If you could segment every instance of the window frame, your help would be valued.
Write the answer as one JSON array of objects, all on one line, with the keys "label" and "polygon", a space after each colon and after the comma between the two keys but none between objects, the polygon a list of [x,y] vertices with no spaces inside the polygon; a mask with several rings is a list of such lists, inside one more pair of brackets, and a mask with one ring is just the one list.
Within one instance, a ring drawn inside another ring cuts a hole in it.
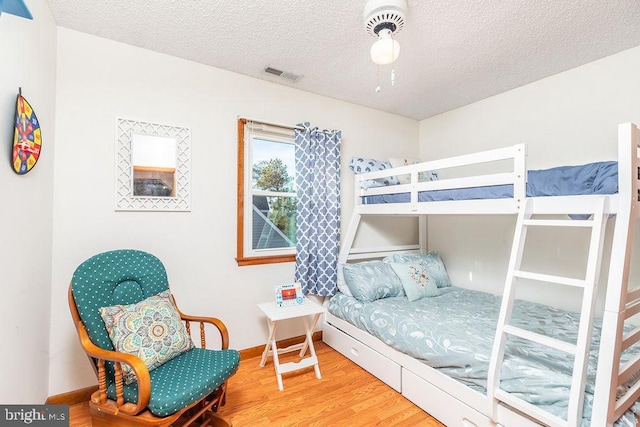
[{"label": "window frame", "polygon": [[[245,251],[245,245],[247,242],[245,232],[248,228],[252,227],[252,217],[246,215],[246,204],[245,195],[251,195],[253,191],[246,185],[250,185],[250,177],[252,164],[250,160],[250,154],[251,146],[247,147],[247,143],[250,143],[247,133],[247,124],[253,120],[243,118],[238,118],[237,127],[237,142],[238,146],[237,171],[237,246],[236,261],[239,266],[257,265],[290,262],[295,262],[296,256],[295,247],[286,249],[286,252],[294,252],[292,253],[280,253],[285,250],[278,250],[278,254],[269,253],[266,250],[264,255],[245,255],[246,252],[253,252],[253,250]],[[249,221],[249,224],[245,224],[245,220]]]}]

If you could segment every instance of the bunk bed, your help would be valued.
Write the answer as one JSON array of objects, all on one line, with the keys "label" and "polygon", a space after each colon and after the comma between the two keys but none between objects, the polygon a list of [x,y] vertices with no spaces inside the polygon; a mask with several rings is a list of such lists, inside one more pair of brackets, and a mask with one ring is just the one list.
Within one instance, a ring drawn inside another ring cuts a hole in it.
[{"label": "bunk bed", "polygon": [[[640,396],[640,328],[625,322],[640,312],[640,289],[631,289],[628,284],[634,229],[640,206],[640,161],[638,156],[640,132],[633,123],[618,126],[618,162],[598,165],[599,169],[615,170],[615,185],[603,183],[594,191],[569,190],[557,195],[535,190],[536,183],[528,182],[539,172],[527,171],[524,144],[511,147],[355,175],[355,206],[339,255],[340,266],[380,259],[393,261],[435,255],[427,254],[426,215],[459,214],[517,215],[517,220],[503,297],[453,287],[440,288],[434,298],[425,298],[408,304],[404,294],[388,294],[364,302],[340,292],[330,299],[323,329],[323,341],[373,374],[448,426],[591,426],[636,425],[635,406]],[[587,227],[590,231],[588,257],[584,279],[575,279],[521,270],[521,262],[528,229],[537,227]],[[362,219],[370,215],[406,215],[419,217],[419,239],[417,244],[382,247],[354,247],[354,241]],[[520,282],[542,282],[581,288],[583,293],[580,313],[569,313],[538,304],[516,300],[515,291]],[[425,172],[459,167],[507,163],[509,170],[492,173],[480,166],[483,174],[442,179],[434,181],[422,179]],[[435,333],[450,324],[445,347],[456,347],[455,357],[464,357],[464,346],[470,347],[468,358],[452,363],[452,354],[425,353],[414,349],[417,341],[444,340]],[[596,295],[602,263],[608,263],[606,297],[602,319],[594,317]],[[558,388],[541,392],[549,380],[537,376],[537,370],[553,370],[565,377]],[[615,221],[610,258],[603,260],[603,245],[607,225]],[[369,183],[401,175],[410,177],[403,185],[374,186]],[[567,326],[559,338],[526,324],[541,320],[553,330]],[[404,311],[410,311],[412,317],[395,326],[391,321]],[[512,367],[526,369],[512,384],[509,377]],[[476,330],[480,323],[491,323],[492,332]],[[455,311],[467,314],[464,319],[444,317]],[[458,342],[451,341],[453,329],[463,333]],[[526,376],[537,379],[537,384],[519,383]],[[474,359],[482,361],[479,371],[473,371]],[[541,368],[536,364],[542,359],[552,362]],[[576,219],[557,219],[565,213]],[[561,401],[558,409],[547,401]],[[386,332],[375,331],[381,324]],[[374,325],[364,323],[370,318]]]}]

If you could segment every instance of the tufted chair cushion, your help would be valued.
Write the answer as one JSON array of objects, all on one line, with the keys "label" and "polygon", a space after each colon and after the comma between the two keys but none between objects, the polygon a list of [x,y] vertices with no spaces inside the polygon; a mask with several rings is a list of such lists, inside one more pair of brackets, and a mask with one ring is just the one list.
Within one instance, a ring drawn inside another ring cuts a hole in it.
[{"label": "tufted chair cushion", "polygon": [[123,305],[136,303],[168,289],[168,282],[165,268],[158,258],[146,252],[135,250],[126,249],[111,251],[95,255],[80,265],[73,274],[71,288],[79,314],[93,343],[106,350],[115,350],[98,308],[123,304]]},{"label": "tufted chair cushion", "polygon": [[[150,372],[151,384],[151,396],[148,406],[149,410],[156,416],[166,416],[174,413],[198,400],[212,392],[226,381],[237,369],[239,362],[239,353],[235,350],[212,350],[195,348],[173,359]],[[124,385],[123,390],[125,401],[137,403],[137,381],[129,385]],[[107,389],[107,394],[110,399],[115,399],[115,386],[112,382]]]}]

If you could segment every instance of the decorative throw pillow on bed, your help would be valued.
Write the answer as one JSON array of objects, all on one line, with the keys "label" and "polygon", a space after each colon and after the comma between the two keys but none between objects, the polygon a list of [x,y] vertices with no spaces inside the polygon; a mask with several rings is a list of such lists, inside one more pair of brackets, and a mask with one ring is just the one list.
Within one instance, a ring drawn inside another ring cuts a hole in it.
[{"label": "decorative throw pillow on bed", "polygon": [[397,274],[401,281],[406,294],[409,301],[413,301],[427,297],[432,297],[440,294],[435,281],[431,276],[427,265],[422,259],[405,263],[389,263],[393,270]]},{"label": "decorative throw pillow on bed", "polygon": [[344,277],[343,266],[342,264],[338,266],[337,273],[337,285],[338,291],[345,295],[353,297],[353,296],[347,284],[346,283]]},{"label": "decorative throw pillow on bed", "polygon": [[[194,347],[193,343],[172,301],[168,290],[134,304],[103,307],[99,309],[100,313],[110,337],[116,351],[135,355],[140,357],[150,371]],[[123,375],[126,384],[130,384],[136,380],[135,374],[128,365],[122,363]]]},{"label": "decorative throw pillow on bed", "polygon": [[430,252],[427,254],[394,254],[389,256],[384,259],[385,262],[395,262],[404,263],[422,259],[426,264],[429,270],[430,275],[435,281],[438,288],[449,287],[452,285],[444,264],[438,252]]},{"label": "decorative throw pillow on bed", "polygon": [[[419,159],[390,158],[389,162],[393,168],[398,167],[411,165],[423,162]],[[437,171],[424,171],[419,173],[419,182],[434,181],[438,180],[438,175]],[[400,175],[397,178],[401,184],[406,184],[410,183],[410,174]]]},{"label": "decorative throw pillow on bed", "polygon": [[402,283],[389,264],[381,261],[367,261],[359,263],[347,264],[343,264],[343,272],[345,281],[353,296],[355,298],[363,302],[370,302],[379,299],[405,295]]},{"label": "decorative throw pillow on bed", "polygon": [[[353,157],[348,166],[355,174],[378,171],[392,168],[391,163],[385,162],[381,162],[377,160],[358,157]],[[400,184],[398,178],[394,176],[382,178],[366,181],[364,186],[371,187],[376,187]]]}]

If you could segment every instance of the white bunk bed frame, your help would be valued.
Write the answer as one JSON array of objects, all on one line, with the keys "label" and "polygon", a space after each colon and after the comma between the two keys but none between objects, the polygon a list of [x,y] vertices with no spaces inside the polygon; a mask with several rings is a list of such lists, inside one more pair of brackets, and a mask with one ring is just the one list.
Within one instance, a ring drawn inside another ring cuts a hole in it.
[{"label": "white bunk bed frame", "polygon": [[[610,426],[640,398],[640,381],[616,398],[617,386],[640,372],[640,355],[620,366],[620,353],[640,340],[640,326],[625,334],[623,328],[625,320],[640,313],[640,289],[627,291],[634,230],[640,211],[640,132],[634,124],[626,123],[618,126],[618,195],[567,196],[526,198],[525,146],[521,144],[506,148],[357,175],[355,179],[356,204],[340,251],[339,262],[378,258],[400,252],[426,253],[426,214],[519,214],[519,223],[525,208],[535,214],[551,214],[593,211],[594,200],[601,200],[601,215],[616,214],[609,267],[591,425],[599,427]],[[447,426],[479,426],[531,427],[539,425],[578,425],[580,416],[563,421],[500,398],[499,377],[489,378],[487,395],[472,389],[407,355],[395,350],[371,335],[327,312],[323,329],[323,341],[380,379]],[[419,243],[414,245],[366,248],[354,248],[353,243],[362,217],[376,215],[407,215],[419,217]],[[514,197],[503,199],[426,202],[418,202],[418,191],[512,184]],[[419,172],[492,162],[507,159],[513,166],[512,172],[426,182],[418,182]],[[362,204],[362,196],[411,192],[411,203]],[[410,184],[365,189],[364,181],[390,176],[410,174]],[[499,337],[506,331],[500,330],[496,336],[492,358],[493,369],[500,364]],[[592,320],[594,304],[582,304],[588,319]],[[521,251],[515,246],[515,237],[510,268]],[[600,265],[587,266],[596,272],[595,287]],[[505,291],[514,277],[508,277]],[[578,390],[581,401],[583,392]],[[589,347],[590,334],[586,338]]]}]

